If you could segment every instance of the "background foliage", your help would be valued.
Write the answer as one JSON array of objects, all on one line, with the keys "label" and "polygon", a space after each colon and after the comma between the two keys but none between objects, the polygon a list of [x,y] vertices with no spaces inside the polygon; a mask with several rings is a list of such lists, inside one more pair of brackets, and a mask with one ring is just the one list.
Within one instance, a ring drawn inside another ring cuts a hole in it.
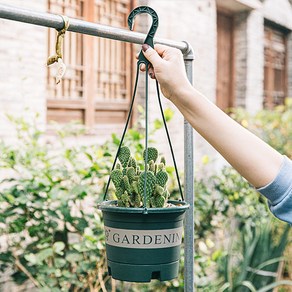
[{"label": "background foliage", "polygon": [[[16,284],[21,284],[28,280],[40,291],[183,291],[183,256],[182,258],[179,278],[168,282],[153,281],[149,284],[131,284],[111,280],[107,273],[102,218],[96,207],[101,200],[107,177],[120,139],[113,133],[112,139],[102,146],[79,146],[77,136],[83,133],[83,129],[76,130],[76,126],[58,130],[53,142],[48,141],[37,125],[37,118],[31,121],[10,117],[17,130],[17,141],[12,145],[0,143],[0,169],[5,169],[5,179],[0,183],[0,266],[2,271],[12,270],[11,275]],[[220,173],[195,182],[195,244],[196,248],[195,263],[195,276],[198,291],[271,291],[272,287],[282,283],[285,290],[289,282],[277,282],[279,275],[278,271],[280,261],[285,264],[279,274],[288,275],[288,259],[283,256],[283,252],[289,243],[289,226],[272,217],[267,207],[266,200],[262,197],[233,169],[226,167]],[[284,107],[279,107],[273,112],[263,111],[253,117],[241,110],[232,113],[243,125],[249,127],[283,153],[287,155],[291,154],[291,144],[282,145],[291,138],[291,104]],[[138,160],[144,147],[142,125],[138,125],[128,131],[126,141],[136,153]],[[168,169],[171,175],[172,196],[179,195],[172,169]],[[74,146],[68,146],[66,140],[68,135],[76,135]],[[152,133],[161,128],[163,124],[156,120]],[[167,120],[171,119],[173,113],[169,109],[166,113]],[[259,131],[264,123],[266,128]]]},{"label": "background foliage", "polygon": [[270,145],[281,153],[287,155],[291,160],[292,158],[292,98],[286,98],[284,105],[277,106],[272,110],[264,109],[259,111],[253,115],[249,113],[245,110],[241,108],[233,109],[231,112],[231,116],[239,122],[245,127],[260,137]]}]

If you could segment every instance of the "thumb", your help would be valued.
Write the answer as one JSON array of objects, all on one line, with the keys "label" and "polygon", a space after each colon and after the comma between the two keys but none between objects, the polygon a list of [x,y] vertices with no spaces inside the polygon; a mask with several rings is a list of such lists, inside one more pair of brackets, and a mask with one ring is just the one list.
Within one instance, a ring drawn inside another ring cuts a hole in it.
[{"label": "thumb", "polygon": [[152,47],[147,44],[143,44],[142,46],[142,50],[144,55],[150,62],[154,67],[159,64],[162,60],[161,58],[156,51]]}]

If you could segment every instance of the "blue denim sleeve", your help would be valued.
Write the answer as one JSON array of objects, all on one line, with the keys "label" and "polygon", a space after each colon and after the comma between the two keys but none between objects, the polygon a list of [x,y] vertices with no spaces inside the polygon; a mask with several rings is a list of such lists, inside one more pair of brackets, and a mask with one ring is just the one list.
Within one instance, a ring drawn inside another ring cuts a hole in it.
[{"label": "blue denim sleeve", "polygon": [[265,186],[257,189],[258,191],[268,199],[268,204],[271,211],[277,218],[288,223],[292,224],[292,161],[284,155],[284,157],[282,165],[278,174],[272,182]]}]

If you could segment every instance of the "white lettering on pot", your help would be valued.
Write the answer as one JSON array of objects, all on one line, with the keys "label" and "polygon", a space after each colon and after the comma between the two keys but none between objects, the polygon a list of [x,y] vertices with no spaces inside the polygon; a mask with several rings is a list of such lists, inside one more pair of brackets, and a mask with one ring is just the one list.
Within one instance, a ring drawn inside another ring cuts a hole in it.
[{"label": "white lettering on pot", "polygon": [[181,244],[183,227],[176,228],[172,229],[152,230],[139,230],[121,229],[109,227],[105,226],[106,244],[113,246],[132,248],[139,248],[143,249],[148,248],[167,248],[177,246]]}]

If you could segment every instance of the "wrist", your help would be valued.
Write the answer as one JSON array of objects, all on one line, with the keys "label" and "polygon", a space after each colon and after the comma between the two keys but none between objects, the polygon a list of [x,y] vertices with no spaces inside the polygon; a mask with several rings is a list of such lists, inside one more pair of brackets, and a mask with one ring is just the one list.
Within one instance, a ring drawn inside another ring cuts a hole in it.
[{"label": "wrist", "polygon": [[190,96],[193,96],[195,92],[195,90],[188,80],[187,82],[183,83],[179,83],[181,84],[175,87],[176,89],[172,92],[170,98],[169,96],[170,101],[174,103],[175,105],[184,104],[188,99],[189,101]]}]

